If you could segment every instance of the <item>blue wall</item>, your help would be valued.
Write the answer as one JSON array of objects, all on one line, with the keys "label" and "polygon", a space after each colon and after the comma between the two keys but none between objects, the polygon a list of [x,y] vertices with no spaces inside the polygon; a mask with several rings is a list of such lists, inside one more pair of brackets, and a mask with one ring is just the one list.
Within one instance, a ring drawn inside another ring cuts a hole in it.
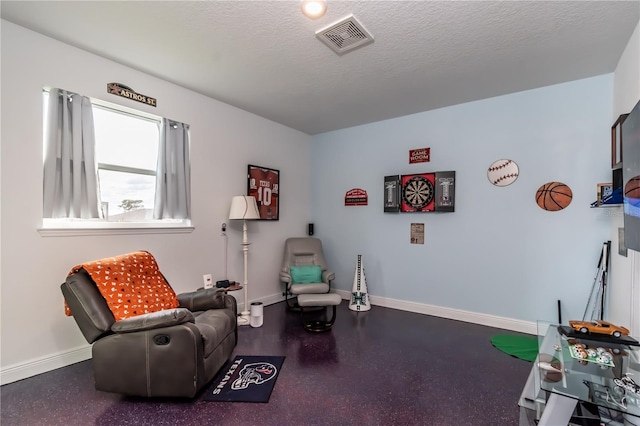
[{"label": "blue wall", "polygon": [[[612,74],[498,97],[317,135],[312,139],[312,220],[316,226],[316,236],[323,240],[327,261],[336,274],[335,288],[350,291],[357,255],[363,255],[369,293],[373,296],[527,321],[544,320],[554,321],[557,317],[556,300],[562,299],[564,319],[581,318],[590,292],[602,243],[608,239],[610,217],[616,209],[591,209],[590,204],[595,198],[597,183],[610,181],[610,131],[612,112]],[[383,213],[383,178],[387,175],[441,171],[456,170],[456,211],[452,213]],[[564,211],[548,212],[537,207],[534,197],[537,188],[548,181],[562,181],[573,189],[573,202]],[[488,182],[485,171],[492,162],[502,158],[514,159],[520,167],[520,176],[513,185],[497,188]],[[369,191],[369,205],[365,207],[344,207],[344,192],[355,187]],[[431,147],[431,163],[408,164],[408,150],[423,147]],[[425,223],[425,245],[409,244],[411,222]]]}]

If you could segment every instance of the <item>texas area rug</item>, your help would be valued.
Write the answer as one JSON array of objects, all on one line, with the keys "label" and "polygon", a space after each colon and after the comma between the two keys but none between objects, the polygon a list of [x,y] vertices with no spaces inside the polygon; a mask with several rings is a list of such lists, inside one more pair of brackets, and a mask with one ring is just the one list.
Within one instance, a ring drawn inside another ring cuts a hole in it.
[{"label": "texas area rug", "polygon": [[218,373],[211,386],[205,393],[203,397],[203,401],[228,402],[259,402],[264,403],[268,402],[284,360],[285,356],[246,356],[238,355]]}]

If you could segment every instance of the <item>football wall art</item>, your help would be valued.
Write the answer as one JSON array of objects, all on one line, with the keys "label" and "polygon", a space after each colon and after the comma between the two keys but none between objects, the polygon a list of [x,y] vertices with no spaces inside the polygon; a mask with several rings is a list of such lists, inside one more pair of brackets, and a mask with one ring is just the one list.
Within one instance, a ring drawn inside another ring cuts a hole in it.
[{"label": "football wall art", "polygon": [[280,172],[279,170],[253,165],[248,165],[248,195],[256,198],[257,203],[260,215],[260,220],[279,220],[279,189]]}]

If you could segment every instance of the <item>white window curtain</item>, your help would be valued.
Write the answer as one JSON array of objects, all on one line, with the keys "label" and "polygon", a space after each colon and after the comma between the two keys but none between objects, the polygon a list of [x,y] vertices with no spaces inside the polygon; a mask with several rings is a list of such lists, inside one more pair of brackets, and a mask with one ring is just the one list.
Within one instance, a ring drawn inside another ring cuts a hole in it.
[{"label": "white window curtain", "polygon": [[189,126],[183,123],[176,122],[163,118],[161,123],[156,182],[156,190],[154,212],[154,219],[190,219],[190,183]]},{"label": "white window curtain", "polygon": [[101,213],[99,206],[97,167],[95,156],[95,138],[92,108],[89,98],[70,92],[54,88],[49,93],[47,122],[45,124],[45,142],[43,194],[43,218],[99,218]]}]

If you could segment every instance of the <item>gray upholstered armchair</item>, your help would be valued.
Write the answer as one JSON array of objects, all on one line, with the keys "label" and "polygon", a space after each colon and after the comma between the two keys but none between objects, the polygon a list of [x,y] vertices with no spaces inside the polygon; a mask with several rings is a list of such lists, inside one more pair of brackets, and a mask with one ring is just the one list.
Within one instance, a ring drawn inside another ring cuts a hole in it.
[{"label": "gray upholstered armchair", "polygon": [[[310,237],[297,237],[287,239],[285,243],[283,261],[280,273],[280,281],[284,283],[286,288],[284,294],[288,309],[297,309],[297,296],[301,294],[308,294],[329,293],[331,286],[331,281],[335,279],[335,274],[327,269],[327,265],[323,253],[322,242],[318,238]],[[301,279],[305,282],[296,282],[295,269],[301,267],[317,266],[320,272],[315,278],[309,279]]]},{"label": "gray upholstered armchair", "polygon": [[177,295],[177,307],[134,316],[117,321],[105,299],[87,270],[80,268],[68,276],[61,289],[68,307],[87,341],[92,344],[92,359],[96,390],[135,396],[154,397],[192,397],[209,382],[230,357],[237,342],[237,308],[235,298],[215,289],[202,290]]}]

